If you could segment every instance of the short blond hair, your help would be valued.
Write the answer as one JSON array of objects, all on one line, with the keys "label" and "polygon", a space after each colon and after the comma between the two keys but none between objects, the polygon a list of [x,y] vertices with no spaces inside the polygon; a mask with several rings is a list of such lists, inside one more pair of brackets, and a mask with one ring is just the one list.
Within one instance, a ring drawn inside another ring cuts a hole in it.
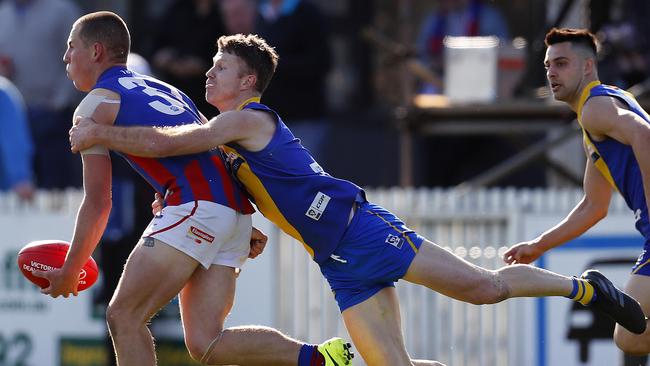
[{"label": "short blond hair", "polygon": [[272,78],[277,67],[279,56],[273,47],[269,46],[265,40],[257,35],[251,35],[235,34],[237,35],[223,36],[217,40],[218,51],[230,53],[235,55],[244,61],[250,72],[256,75],[257,79],[255,89],[261,93],[266,89]]}]

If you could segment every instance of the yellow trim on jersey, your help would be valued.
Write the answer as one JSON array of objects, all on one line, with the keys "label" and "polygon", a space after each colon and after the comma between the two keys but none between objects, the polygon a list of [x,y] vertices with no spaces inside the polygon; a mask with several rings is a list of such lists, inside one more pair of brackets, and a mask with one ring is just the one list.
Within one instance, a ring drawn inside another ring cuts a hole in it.
[{"label": "yellow trim on jersey", "polygon": [[636,274],[644,267],[650,263],[650,259],[648,260],[642,264],[637,267],[632,273],[632,274]]},{"label": "yellow trim on jersey", "polygon": [[255,204],[264,216],[275,224],[286,233],[301,242],[311,257],[315,256],[312,248],[306,244],[299,232],[289,223],[278,208],[268,192],[258,177],[251,171],[250,167],[243,157],[230,147],[224,145],[224,150],[229,154],[235,154],[240,158],[244,160],[237,171],[237,177],[246,188],[249,193],[254,196]]},{"label": "yellow trim on jersey", "polygon": [[405,231],[401,231],[400,229],[393,225],[378,214],[370,210],[367,210],[367,212],[379,218],[396,231],[404,238],[406,239],[406,240],[414,251],[416,254],[419,251],[408,235],[405,234]]},{"label": "yellow trim on jersey", "polygon": [[583,90],[578,104],[577,113],[577,118],[583,133],[583,140],[587,148],[588,155],[587,159],[591,160],[591,156],[595,153],[600,157],[592,164],[600,171],[603,176],[614,189],[618,191],[618,187],[616,185],[612,175],[604,159],[587,133],[582,123],[582,110],[593,88],[601,84],[599,81],[591,81]]},{"label": "yellow trim on jersey", "polygon": [[253,102],[260,103],[261,101],[261,97],[257,96],[256,97],[252,97],[246,100],[240,104],[237,108],[237,110],[241,110],[248,104]]},{"label": "yellow trim on jersey", "polygon": [[587,100],[590,95],[591,89],[601,84],[600,81],[596,80],[589,83],[584,87],[579,100],[578,105],[577,112],[577,116],[578,120],[582,127],[581,121],[582,109]]}]

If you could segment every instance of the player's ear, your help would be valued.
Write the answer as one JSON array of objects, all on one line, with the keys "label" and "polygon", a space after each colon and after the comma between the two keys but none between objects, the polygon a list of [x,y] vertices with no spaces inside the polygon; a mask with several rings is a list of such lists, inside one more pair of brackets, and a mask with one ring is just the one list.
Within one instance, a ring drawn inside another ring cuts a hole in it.
[{"label": "player's ear", "polygon": [[257,79],[255,75],[253,74],[249,74],[243,77],[241,85],[243,89],[254,89],[255,85],[256,85]]},{"label": "player's ear", "polygon": [[595,72],[596,64],[595,59],[591,57],[587,57],[585,60],[584,70],[584,74],[587,75],[593,75]]},{"label": "player's ear", "polygon": [[92,48],[93,46],[93,59],[96,60],[100,58],[105,52],[105,48],[103,44],[98,42],[94,42]]}]

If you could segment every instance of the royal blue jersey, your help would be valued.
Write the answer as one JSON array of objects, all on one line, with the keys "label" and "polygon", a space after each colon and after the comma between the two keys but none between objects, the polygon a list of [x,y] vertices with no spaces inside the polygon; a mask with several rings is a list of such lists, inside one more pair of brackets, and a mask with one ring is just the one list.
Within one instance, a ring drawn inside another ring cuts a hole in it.
[{"label": "royal blue jersey", "polygon": [[362,192],[361,188],[350,182],[332,177],[324,171],[283,122],[276,112],[257,102],[250,102],[242,108],[268,112],[276,121],[276,129],[272,138],[266,147],[260,151],[254,152],[248,151],[235,144],[230,144],[225,148],[227,152],[235,154],[236,158],[232,164],[233,172],[246,189],[261,213],[285,232],[301,242],[316,262],[322,263],[333,253],[345,232],[356,197]]},{"label": "royal blue jersey", "polygon": [[[648,211],[640,168],[631,146],[619,142],[613,138],[607,137],[601,141],[595,141],[583,127],[583,137],[588,150],[590,160],[614,188],[620,192],[630,209],[634,212],[637,229],[646,239],[650,239],[650,224],[648,218]],[[589,98],[599,96],[609,96],[617,99],[626,105],[628,109],[642,118],[646,123],[650,123],[650,117],[641,107],[631,94],[615,87],[601,84],[596,81],[591,83],[586,87],[578,106],[578,120],[581,124],[581,112],[584,105]]]},{"label": "royal blue jersey", "polygon": [[[219,152],[216,150],[207,152],[167,158],[144,158],[125,154],[121,154],[153,187],[156,191],[166,196],[166,204],[177,205],[197,200],[203,200],[215,202],[243,213],[253,213],[252,205],[232,179]],[[115,121],[116,126],[174,126],[201,122],[201,117],[194,104],[186,95],[170,85],[156,79],[135,73],[122,66],[115,66],[106,70],[99,78],[94,88],[101,88],[110,90],[120,95],[120,108]]]}]

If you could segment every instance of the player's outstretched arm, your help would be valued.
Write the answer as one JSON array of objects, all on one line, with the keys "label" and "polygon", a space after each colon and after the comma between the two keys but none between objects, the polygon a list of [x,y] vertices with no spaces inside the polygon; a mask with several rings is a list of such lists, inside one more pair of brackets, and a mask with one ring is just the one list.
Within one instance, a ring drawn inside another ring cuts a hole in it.
[{"label": "player's outstretched arm", "polygon": [[258,112],[248,111],[231,111],[225,112],[203,124],[193,124],[171,127],[121,127],[96,124],[93,120],[86,118],[79,119],[70,131],[71,151],[76,152],[97,144],[105,146],[110,149],[133,155],[147,157],[161,157],[183,155],[206,151],[230,142],[247,143],[247,140],[254,139],[260,129],[256,127],[264,122]]},{"label": "player's outstretched arm", "polygon": [[504,253],[504,261],[508,264],[528,264],[539,258],[544,252],[575,238],[582,234],[607,215],[612,193],[612,189],[607,181],[593,165],[590,161],[587,161],[583,184],[585,193],[582,199],[562,221],[533,240],[517,243]]}]

